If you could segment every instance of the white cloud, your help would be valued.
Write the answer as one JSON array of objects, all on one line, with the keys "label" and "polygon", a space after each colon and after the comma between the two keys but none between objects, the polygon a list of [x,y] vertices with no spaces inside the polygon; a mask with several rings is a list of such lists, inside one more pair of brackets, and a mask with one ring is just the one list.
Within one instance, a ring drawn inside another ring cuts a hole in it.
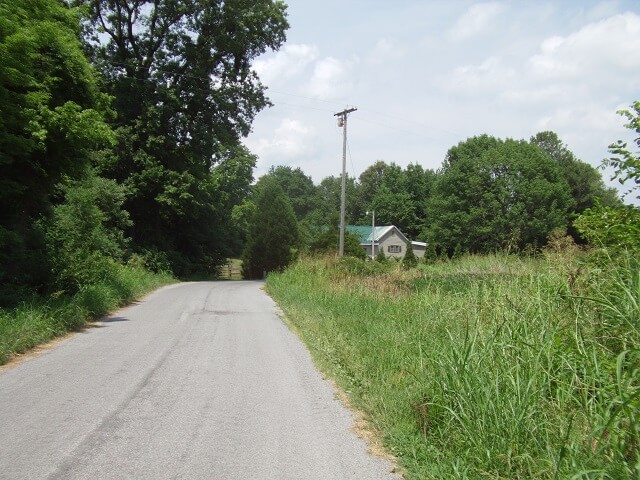
[{"label": "white cloud", "polygon": [[482,33],[488,29],[494,21],[497,16],[503,11],[504,7],[502,3],[498,2],[488,2],[473,5],[467,9],[463,15],[459,17],[455,24],[448,32],[450,37],[455,40],[465,40]]},{"label": "white cloud", "polygon": [[569,107],[561,107],[554,110],[548,115],[538,120],[536,124],[537,130],[546,130],[551,129],[566,130],[570,130],[574,128],[576,123],[579,122],[584,132],[588,134],[590,132],[597,131],[612,132],[612,125],[616,125],[616,112],[595,104],[586,104]]},{"label": "white cloud", "polygon": [[546,39],[540,46],[540,52],[529,59],[528,70],[532,75],[541,79],[554,80],[574,80],[591,81],[595,78],[618,76],[623,83],[631,82],[638,86],[637,72],[640,67],[640,16],[633,13],[625,13],[586,25],[579,30],[565,37],[557,36]]},{"label": "white cloud", "polygon": [[253,139],[247,142],[250,149],[257,154],[261,162],[266,162],[272,164],[282,164],[292,159],[298,159],[307,158],[315,152],[317,148],[316,134],[315,129],[302,123],[298,120],[288,118],[284,118],[273,132],[271,138],[267,138]]},{"label": "white cloud", "polygon": [[336,99],[345,95],[352,88],[352,81],[350,77],[350,71],[352,66],[352,62],[337,59],[332,57],[327,57],[316,62],[312,76],[310,80],[303,90],[307,94],[320,99]]},{"label": "white cloud", "polygon": [[405,49],[403,48],[394,41],[387,38],[380,38],[377,42],[367,58],[368,63],[375,65],[384,64],[388,63],[391,60],[402,59],[405,55]]},{"label": "white cloud", "polygon": [[471,93],[475,95],[490,92],[500,91],[511,83],[516,75],[515,69],[504,64],[502,60],[498,57],[492,56],[481,63],[476,65],[467,65],[456,67],[452,73],[441,81],[442,87],[447,90],[463,93]]},{"label": "white cloud", "polygon": [[311,64],[315,61],[318,55],[318,49],[315,45],[299,44],[287,44],[279,51],[268,57],[256,60],[253,65],[254,69],[265,83],[269,85],[280,80],[287,79],[300,75]]},{"label": "white cloud", "polygon": [[619,9],[619,2],[615,0],[610,1],[604,1],[599,3],[595,5],[587,11],[587,19],[591,21],[598,20],[615,15]]}]

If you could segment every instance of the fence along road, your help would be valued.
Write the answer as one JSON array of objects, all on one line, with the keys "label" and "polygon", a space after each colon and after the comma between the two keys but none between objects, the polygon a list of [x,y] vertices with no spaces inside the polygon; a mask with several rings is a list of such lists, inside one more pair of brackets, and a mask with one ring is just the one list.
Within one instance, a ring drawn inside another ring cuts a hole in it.
[{"label": "fence along road", "polygon": [[281,321],[274,303],[261,289],[261,282],[196,282],[162,288],[140,302],[118,312],[41,355],[0,373],[0,479],[50,479],[108,478],[155,479],[175,478],[206,479],[395,479],[389,462],[368,454],[366,445],[350,431],[354,419],[335,397],[333,389],[313,367],[306,349]]}]

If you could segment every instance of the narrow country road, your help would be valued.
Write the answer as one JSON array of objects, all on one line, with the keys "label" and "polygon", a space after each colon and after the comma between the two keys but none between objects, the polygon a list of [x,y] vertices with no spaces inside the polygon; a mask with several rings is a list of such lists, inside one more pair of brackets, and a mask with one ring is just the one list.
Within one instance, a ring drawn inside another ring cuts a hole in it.
[{"label": "narrow country road", "polygon": [[0,373],[0,479],[8,479],[362,479],[395,479],[390,462],[367,454],[366,444],[351,431],[353,417],[334,396],[334,391],[313,367],[307,350],[279,319],[276,306],[256,282],[197,282],[166,287],[36,357]]}]

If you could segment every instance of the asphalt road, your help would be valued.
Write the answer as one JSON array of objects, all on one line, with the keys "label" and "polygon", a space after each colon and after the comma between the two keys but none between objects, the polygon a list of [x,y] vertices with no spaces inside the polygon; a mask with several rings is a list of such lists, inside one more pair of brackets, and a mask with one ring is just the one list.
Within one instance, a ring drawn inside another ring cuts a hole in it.
[{"label": "asphalt road", "polygon": [[395,478],[390,462],[367,454],[367,445],[352,432],[353,417],[335,397],[333,389],[313,367],[307,350],[279,319],[275,303],[262,291],[260,282],[197,282],[166,287],[36,357],[0,373],[0,479],[378,479]]}]

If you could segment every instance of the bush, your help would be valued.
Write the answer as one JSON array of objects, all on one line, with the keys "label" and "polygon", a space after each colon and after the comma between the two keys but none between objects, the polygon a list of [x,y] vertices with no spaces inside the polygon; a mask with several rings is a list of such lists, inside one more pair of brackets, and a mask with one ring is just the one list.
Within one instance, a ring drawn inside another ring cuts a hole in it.
[{"label": "bush", "polygon": [[618,249],[627,249],[636,250],[640,249],[640,211],[636,206],[612,207],[597,206],[586,210],[575,220],[574,224],[579,233],[587,239],[591,245]]},{"label": "bush", "polygon": [[387,263],[388,259],[386,257],[383,249],[381,248],[380,247],[375,257],[375,261],[381,263]]},{"label": "bush", "polygon": [[418,260],[413,251],[413,247],[410,241],[407,246],[407,250],[403,258],[402,263],[403,267],[408,269],[416,267],[418,263]]},{"label": "bush", "polygon": [[[339,232],[335,230],[329,230],[318,235],[311,243],[309,248],[312,253],[325,254],[332,253],[337,254],[339,247]],[[366,259],[366,254],[364,248],[361,246],[359,238],[349,232],[345,232],[344,245],[344,255],[362,259]]]},{"label": "bush", "polygon": [[125,198],[123,188],[113,181],[98,177],[90,172],[86,178],[80,181],[70,181],[60,187],[65,201],[53,209],[52,217],[44,223],[50,260],[54,276],[53,283],[55,288],[71,293],[79,292],[83,287],[101,282],[113,276],[116,262],[122,259],[127,240],[122,230],[130,224],[128,213],[121,208]]}]

